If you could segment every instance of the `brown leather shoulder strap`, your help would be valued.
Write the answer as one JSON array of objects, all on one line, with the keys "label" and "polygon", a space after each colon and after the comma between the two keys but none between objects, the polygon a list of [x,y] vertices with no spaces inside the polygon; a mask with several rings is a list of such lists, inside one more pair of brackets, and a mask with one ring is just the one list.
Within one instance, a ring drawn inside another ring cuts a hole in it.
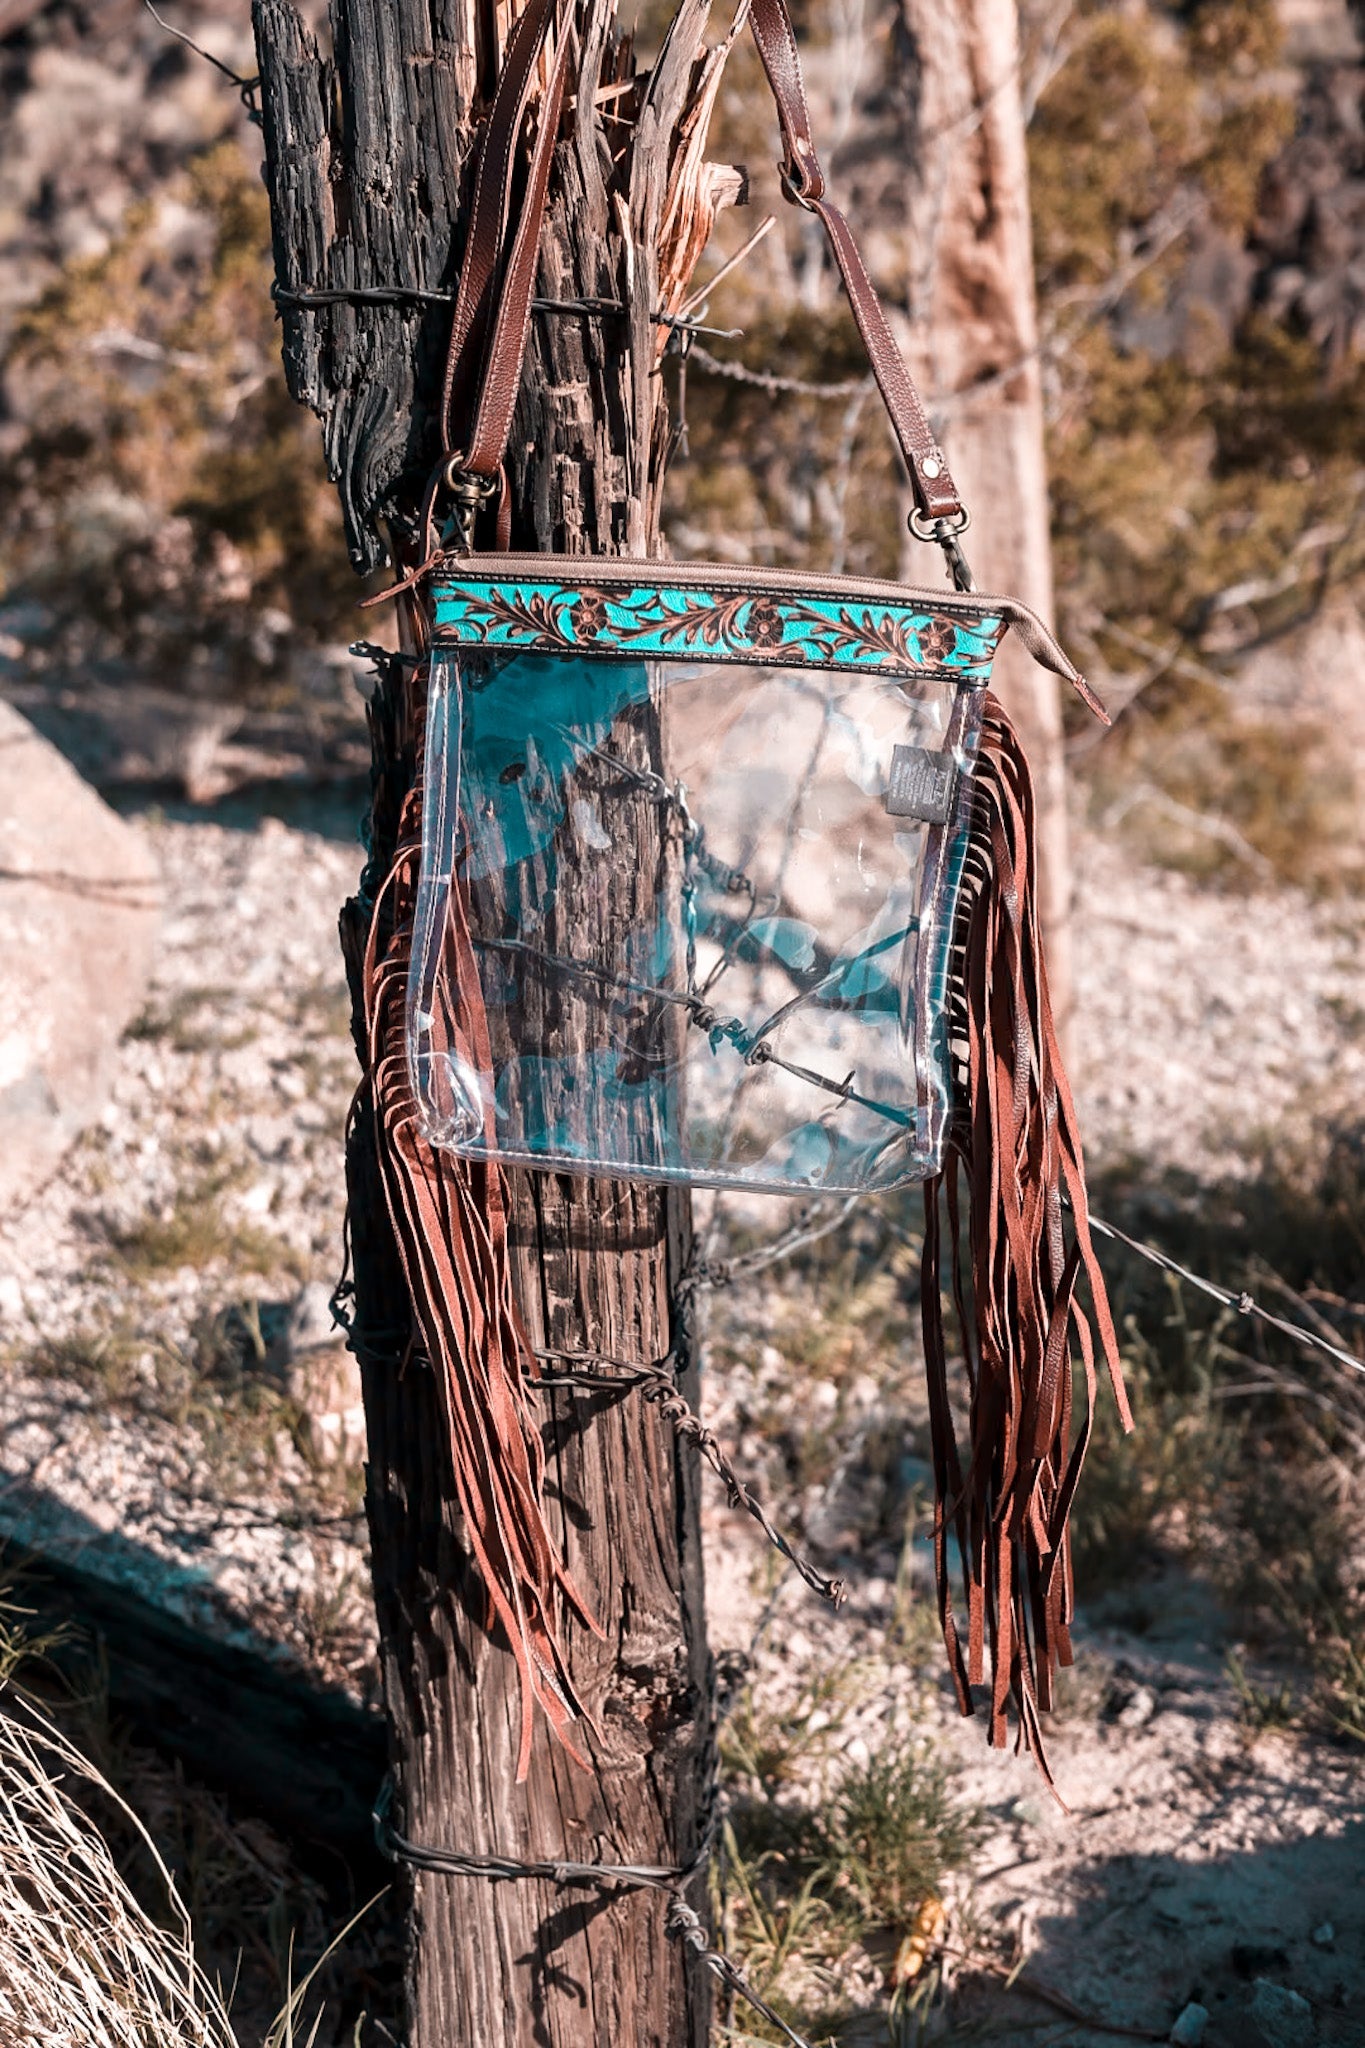
[{"label": "brown leather shoulder strap", "polygon": [[501,260],[507,227],[514,167],[514,156],[539,59],[554,12],[554,0],[530,0],[509,34],[496,96],[480,142],[472,206],[447,357],[442,404],[443,454],[453,455],[452,422],[458,411],[473,398],[473,379],[485,344],[491,306],[491,287]]},{"label": "brown leather shoulder strap", "polygon": [[[510,33],[498,87],[481,137],[469,231],[461,270],[445,375],[441,419],[443,455],[464,474],[489,481],[499,472],[519,383],[551,160],[562,110],[572,39],[573,0],[529,0]],[[504,260],[515,159],[541,57],[552,25],[558,31],[555,58],[540,111],[526,190],[511,247]],[[457,447],[455,419],[472,411],[472,424]]]},{"label": "brown leather shoulder strap", "polygon": [[487,369],[464,461],[474,475],[493,477],[501,466],[521,378],[550,169],[565,96],[572,45],[572,0],[560,0],[558,45],[539,116],[522,213],[505,269],[502,297],[488,351]]},{"label": "brown leather shoulder strap", "polygon": [[877,382],[903,454],[921,512],[928,522],[950,521],[960,532],[966,523],[961,500],[843,214],[825,196],[825,178],[813,140],[798,49],[786,0],[750,0],[749,22],[777,108],[785,152],[782,174],[784,193],[791,202],[817,215],[826,230]]},{"label": "brown leather shoulder strap", "polygon": [[[461,277],[446,376],[442,428],[448,482],[458,475],[490,485],[499,473],[521,376],[551,159],[563,105],[572,35],[573,0],[530,0],[511,33],[498,91],[484,131],[470,231]],[[786,0],[750,0],[750,23],[777,108],[784,146],[783,189],[790,201],[817,215],[827,232],[877,383],[904,457],[917,503],[910,523],[917,536],[942,545],[959,588],[972,587],[957,541],[969,519],[843,214],[825,196],[824,176],[812,137],[798,48]],[[557,38],[555,58],[540,114],[519,222],[503,261],[515,154],[540,56],[553,21]],[[452,419],[470,391],[477,392],[472,423],[457,454]]]}]

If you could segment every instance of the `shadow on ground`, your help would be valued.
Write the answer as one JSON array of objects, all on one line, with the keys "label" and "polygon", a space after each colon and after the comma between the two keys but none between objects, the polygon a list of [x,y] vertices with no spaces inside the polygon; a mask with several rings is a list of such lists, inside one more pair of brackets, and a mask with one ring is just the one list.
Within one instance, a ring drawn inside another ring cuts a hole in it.
[{"label": "shadow on ground", "polygon": [[[987,2025],[994,2044],[1052,2042],[1070,2048],[1101,2048],[1121,2029],[1140,2029],[1159,2041],[1190,2002],[1209,2012],[1202,2048],[1306,2048],[1318,2043],[1350,2048],[1365,2041],[1365,1823],[1343,1783],[1337,1797],[1313,1783],[1298,1797],[1279,1788],[1257,1813],[1248,1810],[1245,1784],[1230,1784],[1222,1799],[1203,1805],[1179,1853],[1104,1857],[1072,1879],[1070,1904],[1060,1912],[1033,1894],[1031,1953],[1020,1985],[1011,1991],[978,1982],[961,1993],[955,2015],[960,2025]],[[1248,1850],[1209,1849],[1231,1818],[1277,1837]],[[1082,2025],[1026,1990],[1032,1980],[1107,2025]],[[1029,1899],[1030,1866],[1011,1873],[1022,1901]]]}]

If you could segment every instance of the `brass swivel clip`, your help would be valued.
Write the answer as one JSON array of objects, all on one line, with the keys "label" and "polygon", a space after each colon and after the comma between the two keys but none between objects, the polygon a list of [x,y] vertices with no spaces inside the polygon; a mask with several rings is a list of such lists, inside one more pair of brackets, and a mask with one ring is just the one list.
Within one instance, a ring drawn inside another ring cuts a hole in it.
[{"label": "brass swivel clip", "polygon": [[460,467],[460,457],[454,456],[447,462],[442,473],[442,481],[453,502],[450,514],[442,530],[442,545],[455,545],[461,552],[468,551],[472,544],[474,524],[480,508],[499,489],[499,479],[480,476]]},{"label": "brass swivel clip", "polygon": [[964,508],[952,515],[928,519],[917,505],[909,514],[908,523],[911,532],[918,539],[936,544],[942,549],[954,587],[957,591],[965,593],[972,591],[974,586],[971,570],[960,544],[959,536],[971,525],[971,514]]}]

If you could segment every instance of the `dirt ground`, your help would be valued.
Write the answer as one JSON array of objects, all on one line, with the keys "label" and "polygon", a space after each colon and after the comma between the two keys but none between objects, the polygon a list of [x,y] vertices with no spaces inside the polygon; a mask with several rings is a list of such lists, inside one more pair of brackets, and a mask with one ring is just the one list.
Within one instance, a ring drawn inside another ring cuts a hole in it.
[{"label": "dirt ground", "polygon": [[[244,1639],[268,1642],[369,1698],[375,1673],[354,1452],[340,1466],[301,1455],[285,1406],[266,1400],[200,1412],[168,1365],[254,1306],[266,1338],[303,1294],[334,1279],[340,1235],[340,1137],[353,1070],[334,934],[337,903],[358,873],[357,793],[347,791],[290,823],[240,805],[213,814],[140,815],[167,879],[163,952],[143,1017],[124,1043],[111,1106],[40,1199],[0,1225],[0,1534],[69,1550]],[[810,1688],[833,1670],[851,1675],[801,1767],[815,1773],[925,1728],[988,1824],[971,1876],[950,1899],[948,2038],[1026,2044],[1163,2038],[1189,2005],[1206,2009],[1206,2048],[1365,2042],[1365,1871],[1361,1751],[1298,1732],[1249,1732],[1229,1664],[1230,1626],[1197,1576],[1088,1606],[1051,1751],[1067,1815],[1046,1796],[1028,1760],[987,1752],[980,1724],[958,1722],[924,1629],[924,1549],[859,1527],[858,1452],[914,1393],[915,1360],[870,1354],[836,1386],[817,1364],[791,1367],[778,1350],[792,1298],[771,1279],[722,1307],[706,1385],[707,1416],[733,1442],[793,1407],[836,1415],[843,1454],[831,1478],[775,1504],[850,1575],[849,1605],[831,1615],[793,1578],[776,1582],[760,1538],[713,1493],[706,1508],[711,1632],[716,1649],[749,1651],[755,1710],[808,1725]],[[1359,907],[1283,894],[1215,897],[1170,872],[1141,868],[1092,831],[1078,858],[1079,1094],[1093,1159],[1225,1175],[1244,1159],[1236,1134],[1250,1102],[1260,1127],[1292,1128],[1305,1096],[1358,1099],[1365,1058]],[[209,1210],[218,1236],[202,1242],[189,1225]],[[1198,2015],[1187,2015],[1173,2039],[1199,2040]],[[906,1637],[907,1584],[918,1621]]]},{"label": "dirt ground", "polygon": [[[779,1717],[785,1700],[804,1712],[803,1692],[834,1657],[857,1669],[858,1707],[841,1716],[829,1763],[882,1747],[888,1731],[931,1731],[934,1751],[954,1760],[956,1792],[985,1811],[988,1829],[956,1905],[949,1940],[971,1954],[944,1971],[950,1995],[943,2039],[1095,2048],[1124,2035],[1162,2042],[1190,2004],[1205,2009],[1205,2048],[1365,2041],[1365,1814],[1359,1753],[1279,1731],[1249,1738],[1226,1667],[1226,1632],[1206,1596],[1187,1580],[1164,1587],[1166,1617],[1141,1635],[1093,1621],[1078,1632],[1077,1659],[1049,1728],[1049,1758],[1066,1811],[1044,1790],[1027,1758],[987,1750],[980,1722],[960,1720],[944,1680],[908,1677],[894,1646],[889,1583],[875,1579],[853,1587],[848,1610],[832,1620],[814,1613],[805,1590],[790,1582],[767,1620],[755,1658],[757,1688]],[[710,1577],[712,1635],[733,1641],[761,1604],[743,1597],[733,1522],[712,1515]],[[884,2021],[865,2037],[885,2041]]]}]

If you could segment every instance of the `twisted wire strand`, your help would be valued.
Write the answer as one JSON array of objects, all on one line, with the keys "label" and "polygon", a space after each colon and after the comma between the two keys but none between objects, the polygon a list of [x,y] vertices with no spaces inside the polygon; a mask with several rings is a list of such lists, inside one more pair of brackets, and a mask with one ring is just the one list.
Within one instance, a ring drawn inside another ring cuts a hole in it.
[{"label": "twisted wire strand", "polygon": [[876,387],[871,375],[835,383],[818,383],[754,370],[743,364],[717,358],[700,343],[693,340],[688,350],[689,363],[706,371],[775,395],[784,394],[834,399],[868,394]]},{"label": "twisted wire strand", "polygon": [[577,1388],[585,1391],[640,1388],[645,1400],[658,1408],[680,1437],[692,1442],[725,1486],[731,1507],[743,1509],[753,1518],[775,1549],[784,1556],[809,1588],[838,1608],[846,1599],[846,1581],[823,1573],[797,1551],[770,1518],[758,1497],[742,1482],[727,1451],[682,1394],[667,1367],[676,1360],[676,1354],[652,1366],[602,1357],[595,1353],[536,1350],[537,1359],[570,1365],[566,1372],[542,1376],[537,1385],[550,1388]]},{"label": "twisted wire strand", "polygon": [[682,1895],[684,1888],[708,1863],[715,1836],[714,1809],[703,1832],[698,1851],[689,1864],[680,1867],[553,1860],[524,1861],[495,1854],[470,1852],[444,1845],[416,1845],[405,1838],[392,1823],[393,1782],[386,1778],[374,1806],[373,1817],[377,1846],[386,1859],[435,1875],[476,1877],[492,1882],[538,1880],[561,1887],[594,1886],[610,1892],[645,1889],[668,1895],[667,1931],[683,1942],[709,1971],[780,2031],[792,2048],[809,2048],[809,2044],[754,1989],[739,1966],[722,1951],[711,1946],[701,1917]]},{"label": "twisted wire strand", "polygon": [[679,1896],[669,1903],[667,1929],[690,1947],[704,1965],[723,1983],[741,1997],[771,2025],[777,2028],[792,2048],[809,2048],[809,2044],[748,1983],[743,1973],[729,1956],[709,1944],[704,1926],[696,1912]]},{"label": "twisted wire strand", "polygon": [[1317,1351],[1358,1375],[1365,1376],[1365,1362],[1308,1327],[1277,1315],[1267,1309],[1247,1290],[1233,1292],[1195,1272],[1155,1246],[1133,1237],[1117,1226],[1093,1215],[1090,1220],[1092,1230],[1123,1245],[1161,1270],[1171,1273],[1215,1301],[1245,1317],[1260,1321],[1305,1348]]}]

